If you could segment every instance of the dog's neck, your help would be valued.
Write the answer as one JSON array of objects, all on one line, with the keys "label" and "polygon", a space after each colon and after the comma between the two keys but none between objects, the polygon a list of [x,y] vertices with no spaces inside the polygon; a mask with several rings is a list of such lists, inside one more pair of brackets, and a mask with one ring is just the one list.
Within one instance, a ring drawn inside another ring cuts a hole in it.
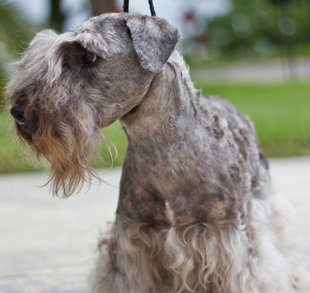
[{"label": "dog's neck", "polygon": [[[141,104],[134,109],[120,120],[128,137],[128,147],[123,172],[124,178],[135,176],[143,179],[143,171],[147,173],[151,172],[155,175],[151,178],[157,178],[154,183],[148,182],[152,185],[158,182],[165,182],[166,170],[171,170],[171,165],[179,164],[178,160],[180,157],[177,150],[185,148],[192,148],[193,140],[193,131],[198,125],[199,114],[198,110],[200,91],[195,90],[192,84],[185,64],[182,58],[176,51],[166,65],[161,73],[155,76],[151,85]],[[154,188],[162,189],[159,186]],[[148,158],[147,162],[144,158]]]},{"label": "dog's neck", "polygon": [[189,76],[188,70],[183,58],[176,50],[169,59],[162,72],[156,75],[150,85],[149,89],[141,103],[137,106],[120,120],[126,133],[130,144],[138,145],[142,138],[144,144],[147,137],[151,143],[154,143],[153,138],[157,141],[162,140],[166,142],[171,140],[173,136],[177,140],[178,128],[183,126],[183,122],[188,124],[195,119],[196,113],[196,107],[199,102],[199,98],[201,95],[200,91],[195,90]]}]

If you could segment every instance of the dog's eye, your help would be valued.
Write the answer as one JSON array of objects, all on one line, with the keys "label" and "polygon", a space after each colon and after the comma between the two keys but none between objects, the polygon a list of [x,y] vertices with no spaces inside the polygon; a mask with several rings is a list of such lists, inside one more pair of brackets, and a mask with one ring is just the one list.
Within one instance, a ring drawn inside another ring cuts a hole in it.
[{"label": "dog's eye", "polygon": [[83,63],[88,65],[92,64],[96,61],[97,57],[94,53],[87,51],[85,51],[82,55],[82,61]]}]

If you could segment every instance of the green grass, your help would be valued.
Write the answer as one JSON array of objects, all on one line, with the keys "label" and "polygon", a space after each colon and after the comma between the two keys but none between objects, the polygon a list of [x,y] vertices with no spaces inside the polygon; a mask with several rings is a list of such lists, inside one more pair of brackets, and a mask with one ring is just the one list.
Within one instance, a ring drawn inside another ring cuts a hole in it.
[{"label": "green grass", "polygon": [[10,121],[9,116],[6,114],[1,113],[0,118],[0,172],[4,173],[13,172],[18,172],[39,169],[39,166],[35,166],[35,162],[31,158],[25,149],[21,148],[17,137],[13,135],[13,128],[9,121]]},{"label": "green grass", "polygon": [[[292,83],[290,84],[260,85],[228,84],[197,84],[197,88],[201,87],[205,95],[217,95],[228,99],[249,115],[254,122],[265,152],[269,157],[310,155],[310,83]],[[11,119],[7,113],[0,113],[0,173],[37,171],[42,169],[42,165],[38,165],[30,154],[28,149],[20,144],[14,132]],[[105,134],[116,147],[118,151],[118,155],[114,160],[114,166],[122,164],[127,145],[126,138],[118,122],[116,122],[104,130]],[[101,167],[111,167],[111,159],[105,143],[102,143],[102,159],[96,162],[96,166]],[[115,156],[113,147],[111,147],[112,153]]]},{"label": "green grass", "polygon": [[213,84],[211,85],[197,84],[197,87],[201,87],[205,95],[217,95],[229,99],[232,103],[241,108],[243,112],[247,113],[254,122],[262,145],[265,152],[269,157],[310,155],[310,83],[292,83],[290,84],[262,85],[239,85],[233,84],[219,85]]}]

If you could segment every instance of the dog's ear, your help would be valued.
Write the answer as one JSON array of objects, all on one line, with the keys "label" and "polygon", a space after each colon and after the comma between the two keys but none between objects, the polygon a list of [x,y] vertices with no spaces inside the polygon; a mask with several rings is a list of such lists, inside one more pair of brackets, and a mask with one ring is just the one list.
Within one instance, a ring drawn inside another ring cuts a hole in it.
[{"label": "dog's ear", "polygon": [[170,56],[172,54],[177,43],[180,38],[180,34],[178,30],[166,20],[158,17],[142,16],[133,16],[126,19],[126,24],[129,30],[133,43],[134,49],[143,68],[149,71],[156,73],[160,72]]}]

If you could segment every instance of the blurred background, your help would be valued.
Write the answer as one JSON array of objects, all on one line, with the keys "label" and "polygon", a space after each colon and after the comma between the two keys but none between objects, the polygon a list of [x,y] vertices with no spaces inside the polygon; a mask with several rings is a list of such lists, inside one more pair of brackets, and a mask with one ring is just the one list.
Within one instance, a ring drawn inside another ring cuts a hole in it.
[{"label": "blurred background", "polygon": [[[183,36],[178,47],[189,65],[191,75],[196,87],[202,89],[204,95],[216,95],[228,99],[249,115],[254,122],[264,150],[270,160],[272,179],[278,193],[291,201],[297,210],[296,229],[303,235],[301,243],[301,256],[310,272],[310,219],[309,175],[310,170],[310,0],[153,0],[157,15],[166,18],[179,28]],[[50,195],[46,184],[48,176],[43,163],[37,163],[27,148],[22,145],[15,134],[13,120],[3,107],[4,88],[19,58],[36,32],[42,29],[51,28],[59,32],[76,28],[91,16],[109,11],[122,12],[122,0],[0,0],[0,260],[0,293],[86,293],[89,276],[94,264],[99,231],[108,229],[106,222],[113,221],[118,198],[121,168],[99,170],[99,175],[106,184],[95,183],[88,189],[83,189],[80,195],[62,201]],[[102,158],[94,162],[98,168],[121,165],[125,156],[127,141],[118,121],[103,131],[117,149],[117,156],[112,146],[113,160],[110,156],[106,144],[102,144]],[[130,0],[130,12],[149,14],[148,0]]]},{"label": "blurred background", "polygon": [[[203,90],[204,95],[218,95],[230,100],[250,116],[255,124],[266,154],[270,157],[310,155],[310,31],[310,0],[203,0],[199,1],[181,0],[153,0],[157,15],[166,18],[179,28],[182,34],[182,39],[178,48],[185,57],[190,67],[190,72],[196,87]],[[0,96],[3,100],[3,88],[14,68],[14,64],[36,32],[45,28],[52,28],[59,32],[74,29],[91,16],[111,11],[116,12],[122,11],[122,0],[0,0]],[[42,166],[36,163],[15,137],[11,119],[1,108],[0,123],[0,173],[36,171],[41,170]],[[118,150],[118,156],[114,155],[114,166],[120,165],[124,158],[126,147],[126,140],[118,121],[104,131]],[[130,12],[149,14],[148,0],[130,0]],[[108,152],[107,147],[103,145],[102,150],[103,160],[96,163],[98,167],[111,166],[112,161]]]}]

